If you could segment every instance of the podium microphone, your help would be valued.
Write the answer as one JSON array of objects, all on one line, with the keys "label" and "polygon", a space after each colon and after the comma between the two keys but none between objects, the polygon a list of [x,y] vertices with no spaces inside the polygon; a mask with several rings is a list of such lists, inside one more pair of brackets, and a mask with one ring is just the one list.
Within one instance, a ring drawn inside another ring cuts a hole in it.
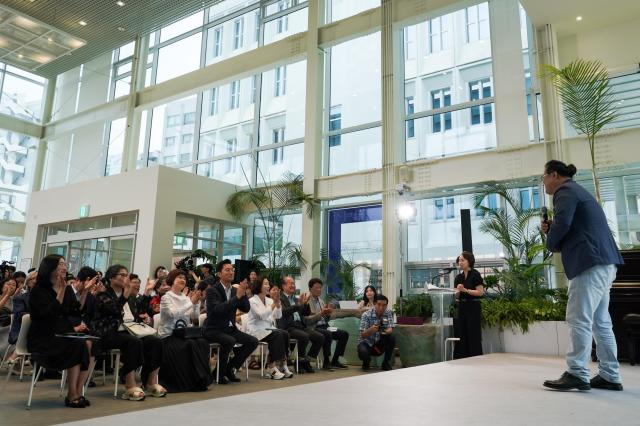
[{"label": "podium microphone", "polygon": [[442,268],[441,270],[446,273],[447,273],[457,270],[457,268],[455,267],[445,267],[447,268]]}]

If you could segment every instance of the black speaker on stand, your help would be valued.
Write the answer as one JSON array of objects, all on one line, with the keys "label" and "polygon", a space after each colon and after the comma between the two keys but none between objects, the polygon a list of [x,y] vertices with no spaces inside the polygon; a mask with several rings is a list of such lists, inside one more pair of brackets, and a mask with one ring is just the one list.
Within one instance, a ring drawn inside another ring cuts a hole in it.
[{"label": "black speaker on stand", "polygon": [[471,221],[470,218],[470,209],[461,209],[460,212],[461,224],[462,246],[462,250],[465,251],[473,252],[472,243]]}]

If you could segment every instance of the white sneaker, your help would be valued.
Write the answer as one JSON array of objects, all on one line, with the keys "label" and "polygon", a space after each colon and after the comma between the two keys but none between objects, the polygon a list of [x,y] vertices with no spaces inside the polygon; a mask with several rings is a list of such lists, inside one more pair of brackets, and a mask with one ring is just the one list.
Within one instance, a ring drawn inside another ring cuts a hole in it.
[{"label": "white sneaker", "polygon": [[268,371],[268,373],[271,377],[272,379],[276,380],[280,380],[284,378],[285,376],[285,374],[284,374],[277,369],[277,367],[274,367],[274,368]]},{"label": "white sneaker", "polygon": [[285,361],[283,364],[283,373],[285,378],[291,378],[293,377],[293,373],[289,370],[287,365]]}]

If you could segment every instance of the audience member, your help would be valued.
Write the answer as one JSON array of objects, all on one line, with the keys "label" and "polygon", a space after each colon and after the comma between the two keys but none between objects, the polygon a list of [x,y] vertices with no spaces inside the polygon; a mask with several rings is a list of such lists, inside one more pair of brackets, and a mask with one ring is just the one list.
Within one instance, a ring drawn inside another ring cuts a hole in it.
[{"label": "audience member", "polygon": [[[310,307],[308,303],[310,296],[306,293],[302,293],[298,299],[295,295],[296,288],[294,279],[288,275],[283,278],[283,295],[281,296],[282,312],[282,316],[277,322],[279,328],[288,332],[290,337],[298,341],[298,353],[299,365],[306,373],[314,373],[315,371],[310,363],[310,359],[316,359],[324,342],[324,335],[314,330],[307,328],[303,318],[311,313]],[[310,340],[312,344],[307,355],[306,348]]]},{"label": "audience member", "polygon": [[162,276],[156,280],[154,288],[155,295],[151,299],[149,303],[149,308],[148,315],[152,317],[156,314],[160,313],[160,305],[161,299],[166,292],[170,290],[170,287],[166,281],[166,277]]},{"label": "audience member", "polygon": [[[205,323],[204,337],[210,342],[221,344],[220,357],[218,361],[219,383],[225,384],[230,381],[235,382],[240,381],[235,375],[235,370],[239,369],[245,360],[256,349],[258,342],[256,338],[240,331],[234,326],[235,314],[238,309],[245,313],[250,311],[250,304],[246,295],[247,283],[245,279],[234,288],[232,284],[234,273],[234,268],[229,258],[219,262],[216,266],[219,281],[208,287],[206,291],[207,317]],[[228,360],[231,350],[235,351],[232,361]],[[235,343],[242,346],[234,348]]]},{"label": "audience member", "polygon": [[171,270],[166,279],[171,288],[162,298],[160,308],[160,323],[158,329],[159,335],[162,339],[163,357],[162,367],[160,371],[160,382],[172,392],[197,391],[205,391],[212,381],[212,377],[209,366],[209,343],[203,338],[186,338],[173,334],[177,327],[185,327],[191,323],[190,319],[194,312],[198,313],[200,304],[204,298],[204,294],[199,289],[189,292],[186,286],[187,280],[186,272],[182,270]]},{"label": "audience member", "polygon": [[[328,307],[322,299],[322,292],[323,282],[318,278],[312,278],[308,284],[310,294],[309,303],[311,314],[305,317],[305,322],[308,327],[320,333],[324,336],[323,351],[324,359],[322,369],[330,371],[332,368],[345,369],[349,368],[340,362],[339,358],[344,355],[347,344],[349,338],[349,334],[343,330],[337,329],[331,332],[328,328],[333,308],[330,304]],[[334,340],[337,342],[333,357],[330,360],[332,341]]]},{"label": "audience member", "polygon": [[375,304],[375,296],[377,295],[377,291],[375,287],[371,285],[367,285],[364,290],[364,295],[363,299],[359,302],[358,307],[360,309],[365,309],[367,310],[373,308]]},{"label": "audience member", "polygon": [[54,370],[67,370],[67,380],[68,392],[64,402],[66,406],[74,408],[83,408],[91,404],[82,395],[82,389],[87,379],[90,363],[88,341],[80,339],[60,337],[56,335],[75,331],[68,319],[66,311],[69,307],[64,305],[63,300],[67,285],[65,281],[67,270],[65,259],[61,255],[49,254],[43,259],[40,265],[36,283],[29,296],[29,301],[31,324],[27,337],[28,350],[32,353],[32,359],[44,367]]},{"label": "audience member", "polygon": [[[34,287],[36,281],[37,273],[36,271],[32,271],[28,276],[25,282],[23,294],[17,295],[13,298],[13,318],[8,335],[8,345],[15,345],[17,341],[21,327],[23,315],[29,313],[29,305],[28,303],[30,290]],[[7,361],[9,364],[13,364],[17,356],[15,351],[8,357]]]},{"label": "audience member", "polygon": [[126,391],[122,394],[121,399],[138,401],[145,398],[145,393],[137,384],[135,378],[135,370],[142,365],[142,380],[146,385],[151,396],[161,397],[166,395],[166,391],[158,382],[158,371],[161,364],[162,352],[161,340],[154,335],[139,338],[128,333],[123,325],[123,321],[133,321],[134,317],[127,302],[131,292],[128,269],[122,265],[111,265],[105,275],[107,290],[96,295],[96,315],[92,324],[92,331],[101,338],[99,343],[102,350],[117,349],[121,350],[121,362],[120,373],[125,379]]},{"label": "audience member", "polygon": [[357,349],[359,358],[363,361],[362,370],[369,370],[371,357],[376,356],[384,355],[384,359],[382,365],[382,369],[387,371],[392,369],[392,358],[394,353],[395,343],[395,337],[392,333],[395,326],[391,310],[387,309],[388,303],[388,299],[385,295],[377,294],[375,300],[375,307],[363,313],[360,325],[360,336]]},{"label": "audience member", "polygon": [[[282,312],[279,289],[271,293],[269,281],[266,277],[262,277],[253,281],[252,288],[252,293],[254,294],[250,300],[250,311],[246,317],[246,331],[261,341],[268,343],[267,373],[270,378],[277,380],[294,375],[288,369],[286,361],[286,356],[289,346],[289,336],[287,332],[274,327],[276,320],[282,317]],[[281,362],[283,371],[279,370],[276,364]],[[267,297],[268,293],[271,297]]]}]

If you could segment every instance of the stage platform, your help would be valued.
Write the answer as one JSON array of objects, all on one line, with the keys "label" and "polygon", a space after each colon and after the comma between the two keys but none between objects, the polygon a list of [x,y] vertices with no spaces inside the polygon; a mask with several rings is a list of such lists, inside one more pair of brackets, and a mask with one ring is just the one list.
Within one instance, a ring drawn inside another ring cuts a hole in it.
[{"label": "stage platform", "polygon": [[[496,353],[480,357],[384,372],[375,372],[320,382],[206,400],[84,420],[66,424],[86,426],[212,424],[278,426],[316,423],[324,426],[339,425],[467,425],[476,424],[499,425],[566,425],[640,424],[640,366],[622,365],[622,374],[625,390],[621,392],[594,390],[583,392],[556,392],[543,389],[542,383],[545,379],[558,378],[565,368],[564,359],[540,356]],[[88,417],[92,408],[86,408]]]}]

